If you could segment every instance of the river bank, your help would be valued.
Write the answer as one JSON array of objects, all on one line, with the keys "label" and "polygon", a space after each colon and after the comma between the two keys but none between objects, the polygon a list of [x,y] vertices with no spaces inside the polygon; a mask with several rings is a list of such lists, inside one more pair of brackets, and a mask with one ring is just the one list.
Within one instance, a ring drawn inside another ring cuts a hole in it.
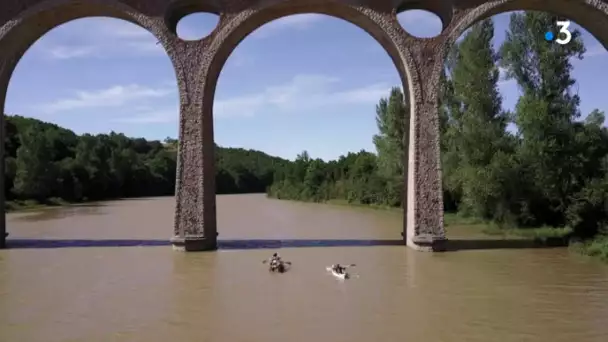
[{"label": "river bank", "polygon": [[85,200],[76,202],[72,202],[59,198],[51,198],[42,202],[35,200],[16,200],[6,201],[5,206],[5,211],[8,213],[13,213],[48,210],[64,207],[72,207],[88,205],[105,202],[145,198],[158,197],[173,197],[171,196],[143,196],[141,197],[111,198],[100,200]]},{"label": "river bank", "polygon": [[72,203],[58,198],[52,198],[42,202],[35,200],[13,200],[5,202],[5,212],[15,212],[32,211],[43,210],[51,208],[67,206],[80,204],[87,203],[86,201],[76,203]]},{"label": "river bank", "polygon": [[603,261],[608,263],[608,237],[604,236],[605,237],[598,237],[592,240],[585,242],[576,242],[572,243],[569,247],[574,251],[581,254],[593,257],[598,258]]},{"label": "river bank", "polygon": [[[64,207],[76,206],[111,201],[115,201],[146,198],[169,197],[173,197],[173,195],[167,195],[165,196],[143,196],[131,197],[109,198],[98,200],[85,200],[74,202],[67,201],[61,198],[50,198],[42,202],[35,200],[10,200],[5,202],[5,211],[8,213],[35,211]],[[245,192],[241,193],[221,193],[216,195],[239,195],[264,194],[261,192]]]},{"label": "river bank", "polygon": [[[558,228],[552,227],[522,228],[514,227],[504,228],[477,218],[465,217],[456,213],[444,213],[444,224],[446,228],[459,226],[459,228],[466,227],[467,229],[475,232],[486,238],[493,237],[506,240],[515,239],[528,240],[541,247],[568,247],[572,251],[582,255],[598,258],[608,263],[608,237],[598,237],[592,240],[583,242],[577,241],[575,242],[571,241],[572,231],[569,227],[562,227]],[[384,210],[394,212],[404,212],[401,208],[377,205],[369,205],[357,203],[350,203],[345,200],[330,200],[321,203],[329,205],[353,207],[372,210]]]}]

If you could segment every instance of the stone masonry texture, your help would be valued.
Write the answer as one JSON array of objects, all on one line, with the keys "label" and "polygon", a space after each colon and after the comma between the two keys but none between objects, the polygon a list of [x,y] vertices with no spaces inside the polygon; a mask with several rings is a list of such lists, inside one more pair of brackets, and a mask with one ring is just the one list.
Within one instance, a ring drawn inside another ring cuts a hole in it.
[{"label": "stone masonry texture", "polygon": [[[436,251],[445,249],[447,241],[445,237],[439,144],[438,103],[438,83],[446,52],[465,30],[477,22],[496,14],[516,10],[540,10],[562,15],[582,25],[606,46],[608,42],[608,5],[606,0],[500,0],[494,1],[472,0],[1,0],[0,5],[0,109],[4,110],[4,102],[11,75],[21,57],[34,42],[54,27],[78,18],[101,16],[126,20],[151,32],[165,49],[175,69],[180,97],[179,139],[175,217],[172,241],[175,249],[190,251],[211,250],[217,248],[213,115],[213,100],[218,77],[229,55],[245,37],[267,22],[293,14],[318,13],[343,19],[365,30],[387,51],[399,73],[412,105],[408,159],[404,207],[403,236],[406,244],[415,249]],[[407,33],[397,21],[397,14],[412,9],[426,10],[437,15],[443,22],[443,32],[432,38],[416,38]],[[183,41],[176,34],[177,23],[185,16],[197,12],[217,13],[219,21],[215,29],[206,37],[197,41]],[[4,213],[4,200],[0,200],[0,249],[6,245],[6,225]],[[4,194],[4,177],[0,177],[1,193]],[[0,154],[4,154],[4,145],[0,144]],[[0,172],[4,173],[4,163],[0,163]]]}]

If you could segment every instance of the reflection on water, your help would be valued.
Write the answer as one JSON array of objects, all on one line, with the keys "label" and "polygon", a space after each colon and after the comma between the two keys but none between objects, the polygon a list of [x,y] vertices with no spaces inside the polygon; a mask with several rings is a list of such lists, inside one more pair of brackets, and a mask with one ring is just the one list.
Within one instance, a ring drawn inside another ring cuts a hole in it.
[{"label": "reflection on water", "polygon": [[100,203],[93,203],[91,204],[81,204],[73,206],[59,207],[52,207],[37,211],[18,213],[13,214],[12,220],[16,221],[27,221],[36,222],[68,218],[74,216],[102,215],[104,213],[99,208],[104,205]]},{"label": "reflection on water", "polygon": [[[608,267],[594,260],[572,256],[564,249],[513,249],[471,250],[439,254],[422,253],[391,245],[353,246],[358,241],[399,241],[401,216],[383,212],[275,201],[255,196],[219,196],[218,203],[220,236],[236,245],[259,247],[190,254],[174,252],[167,246],[113,248],[93,245],[88,248],[18,248],[0,251],[0,341],[186,341],[375,341],[564,341],[604,341],[608,333]],[[110,202],[100,209],[102,215],[65,217],[35,224],[8,218],[9,231],[14,239],[110,241],[154,241],[166,243],[172,224],[173,203],[171,199]],[[280,248],[282,256],[293,263],[293,268],[285,274],[271,274],[261,262],[272,252],[262,247]],[[325,267],[337,262],[358,264],[355,271],[360,277],[340,282],[326,272]],[[295,248],[298,244],[323,245],[323,240],[347,245]]]}]

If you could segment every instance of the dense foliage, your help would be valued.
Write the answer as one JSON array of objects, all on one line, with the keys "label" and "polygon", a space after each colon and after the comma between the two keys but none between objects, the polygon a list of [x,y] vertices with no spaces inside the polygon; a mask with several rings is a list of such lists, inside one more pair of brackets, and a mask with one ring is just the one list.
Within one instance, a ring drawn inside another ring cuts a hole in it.
[{"label": "dense foliage", "polygon": [[[85,134],[80,136],[69,130],[34,119],[6,115],[5,120],[5,149],[5,196],[8,201],[33,200],[44,203],[54,198],[72,202],[128,197],[173,195],[175,186],[177,141],[169,138],[164,141],[148,141],[142,138],[133,139],[117,133],[94,135]],[[263,192],[272,182],[274,170],[286,161],[257,151],[217,147],[216,152],[217,165],[216,172],[218,193],[238,193]]]},{"label": "dense foliage", "polygon": [[277,172],[274,183],[269,190],[270,195],[279,198],[301,200],[324,201],[335,199],[341,199],[360,204],[373,204],[391,206],[400,206],[404,188],[403,175],[407,170],[403,159],[404,151],[407,147],[407,125],[409,121],[409,107],[404,100],[403,94],[399,88],[393,88],[388,99],[381,99],[377,107],[377,120],[379,131],[373,138],[378,151],[377,155],[364,151],[349,154],[334,161],[325,162],[320,159],[311,159],[305,151],[297,157],[295,161],[286,165],[284,169]]},{"label": "dense foliage", "polygon": [[[572,41],[566,45],[545,42],[544,35],[546,27],[555,27],[552,15],[537,12],[513,13],[505,40],[497,53],[492,46],[494,29],[492,20],[486,20],[472,27],[449,54],[442,80],[440,113],[444,195],[445,209],[492,221],[504,227],[536,227],[540,226],[571,227],[578,236],[590,237],[604,231],[608,223],[608,130],[603,126],[604,114],[598,110],[589,113],[584,121],[580,121],[579,98],[571,89],[575,83],[571,76],[572,58],[582,58],[585,51],[579,32],[574,31]],[[376,109],[379,133],[373,139],[378,154],[364,152],[352,153],[329,162],[311,158],[305,151],[276,175],[276,180],[269,190],[269,195],[279,198],[316,201],[343,200],[353,203],[400,206],[406,186],[403,181],[408,166],[404,162],[408,141],[409,108],[400,89],[395,87],[386,99],[381,99]],[[498,86],[501,70],[520,87],[521,95],[513,112],[503,112]]]}]

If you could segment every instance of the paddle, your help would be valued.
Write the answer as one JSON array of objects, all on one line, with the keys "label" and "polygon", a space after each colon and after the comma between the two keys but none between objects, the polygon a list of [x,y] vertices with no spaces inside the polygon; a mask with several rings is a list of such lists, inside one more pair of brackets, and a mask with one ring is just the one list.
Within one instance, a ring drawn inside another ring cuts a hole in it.
[{"label": "paddle", "polygon": [[[271,264],[270,269],[270,271],[279,271],[282,273],[286,271],[286,265],[290,266],[293,264],[289,261],[285,261],[281,260],[282,261],[278,261],[275,265]],[[265,264],[270,260],[266,259],[261,263]]]},{"label": "paddle", "polygon": [[[354,264],[350,264],[346,265],[341,265],[341,267],[346,268],[352,267],[356,267],[358,265]],[[329,267],[333,268],[337,265],[335,264],[334,264]]]},{"label": "paddle", "polygon": [[[289,261],[280,261],[285,264],[291,265],[291,262]],[[268,260],[263,260],[262,263],[265,264],[270,261]]]}]

